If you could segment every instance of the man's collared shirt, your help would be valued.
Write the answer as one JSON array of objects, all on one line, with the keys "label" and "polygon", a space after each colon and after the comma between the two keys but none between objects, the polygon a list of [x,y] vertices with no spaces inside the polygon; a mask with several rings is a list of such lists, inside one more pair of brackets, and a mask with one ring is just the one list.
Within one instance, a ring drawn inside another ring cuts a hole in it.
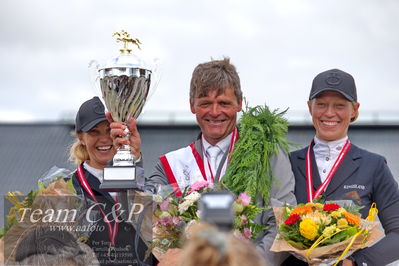
[{"label": "man's collared shirt", "polygon": [[[228,150],[230,145],[231,139],[233,133],[230,133],[230,134],[216,144],[215,146],[217,146],[221,151],[218,155],[216,159],[216,163],[218,169],[219,168],[221,160],[222,160],[223,156]],[[202,140],[204,152],[204,155],[211,145],[206,140],[202,134]]]}]

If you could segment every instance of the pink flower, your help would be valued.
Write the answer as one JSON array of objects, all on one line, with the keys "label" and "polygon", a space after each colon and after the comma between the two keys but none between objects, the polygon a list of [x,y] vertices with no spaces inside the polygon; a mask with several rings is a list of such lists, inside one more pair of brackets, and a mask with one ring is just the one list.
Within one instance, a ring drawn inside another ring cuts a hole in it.
[{"label": "pink flower", "polygon": [[241,225],[245,225],[249,222],[247,222],[247,217],[244,215],[242,215],[240,216],[241,220]]},{"label": "pink flower", "polygon": [[236,228],[233,232],[233,235],[239,239],[242,239],[240,240],[244,239],[244,237],[242,233],[237,229]]},{"label": "pink flower", "polygon": [[249,243],[251,243],[251,232],[249,228],[245,228],[244,230],[244,234],[241,233],[238,229],[234,230],[233,235],[239,239],[245,242],[246,240]]},{"label": "pink flower", "polygon": [[239,199],[244,207],[248,205],[251,201],[251,197],[250,196],[245,193],[247,192],[244,192],[240,194],[238,198],[238,201]]},{"label": "pink flower", "polygon": [[159,223],[163,226],[167,226],[172,224],[172,218],[168,216],[166,216],[162,217],[159,221]]},{"label": "pink flower", "polygon": [[250,240],[251,238],[251,232],[250,228],[244,228],[244,235],[246,239]]},{"label": "pink flower", "polygon": [[190,189],[189,193],[193,193],[192,192],[200,190],[200,189],[208,186],[209,184],[209,182],[207,181],[199,181],[197,182],[196,182],[190,186]]},{"label": "pink flower", "polygon": [[171,202],[171,198],[168,198],[160,204],[160,209],[163,211],[167,211],[170,203]]},{"label": "pink flower", "polygon": [[175,215],[172,219],[173,224],[175,225],[179,225],[179,223],[180,223],[182,219],[180,217],[176,216]]}]

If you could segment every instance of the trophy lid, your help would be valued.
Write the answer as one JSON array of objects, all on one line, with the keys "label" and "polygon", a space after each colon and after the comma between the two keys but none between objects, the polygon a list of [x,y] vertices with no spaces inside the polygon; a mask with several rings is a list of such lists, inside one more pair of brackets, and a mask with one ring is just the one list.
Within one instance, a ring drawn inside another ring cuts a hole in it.
[{"label": "trophy lid", "polygon": [[123,42],[123,48],[119,50],[121,52],[119,56],[111,59],[106,62],[105,66],[101,67],[99,70],[103,69],[120,68],[136,68],[145,69],[149,70],[147,64],[143,59],[136,55],[131,53],[132,50],[128,46],[129,43],[136,45],[138,49],[142,49],[140,47],[141,42],[136,38],[130,37],[130,34],[123,30],[119,31],[121,32],[116,32],[112,35],[116,37],[117,42]]}]

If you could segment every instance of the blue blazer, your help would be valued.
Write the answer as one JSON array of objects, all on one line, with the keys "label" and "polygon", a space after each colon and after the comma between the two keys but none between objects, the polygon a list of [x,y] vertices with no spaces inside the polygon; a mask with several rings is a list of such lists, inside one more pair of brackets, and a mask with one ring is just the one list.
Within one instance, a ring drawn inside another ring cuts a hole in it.
[{"label": "blue blazer", "polygon": [[[398,244],[399,246],[399,195],[398,184],[393,177],[387,165],[385,158],[377,154],[371,153],[352,144],[346,156],[337,170],[326,190],[322,195],[327,200],[336,200],[349,199],[364,207],[360,212],[364,219],[368,214],[371,204],[375,201],[378,211],[378,215],[385,232],[386,236],[374,246],[364,249],[358,251],[352,255],[352,259],[356,260],[357,265],[362,265],[363,262],[369,265],[384,265],[399,259]],[[295,178],[295,193],[298,203],[307,203],[306,166],[305,161],[308,147],[292,152],[290,158],[292,168]],[[321,185],[321,181],[312,148],[311,151],[314,192]]]},{"label": "blue blazer", "polygon": [[[101,266],[106,265],[130,265],[137,261],[136,255],[138,255],[140,260],[143,260],[148,247],[140,237],[138,245],[136,248],[135,238],[136,231],[132,224],[123,220],[119,224],[115,247],[117,251],[117,260],[113,262],[108,260],[107,253],[109,245],[108,225],[103,221],[103,217],[96,206],[94,209],[98,217],[91,219],[95,220],[99,220],[96,225],[96,230],[92,231],[86,244],[88,244],[94,251],[99,261]],[[115,202],[111,195],[107,192],[100,189],[100,182],[96,177],[92,175],[83,167],[82,167],[87,181],[100,204],[103,204],[105,214],[108,214],[112,212],[112,207]],[[83,195],[87,205],[89,206],[94,203],[89,195],[82,187],[78,180],[76,171],[72,177],[73,184],[78,194]],[[152,255],[144,262],[148,265],[155,265]]]}]

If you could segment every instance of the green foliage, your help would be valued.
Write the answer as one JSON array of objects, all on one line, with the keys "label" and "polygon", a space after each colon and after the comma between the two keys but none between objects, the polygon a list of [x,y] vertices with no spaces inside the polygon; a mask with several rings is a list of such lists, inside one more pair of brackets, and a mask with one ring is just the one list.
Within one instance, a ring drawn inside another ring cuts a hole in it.
[{"label": "green foliage", "polygon": [[9,212],[6,217],[6,222],[0,232],[0,237],[1,239],[4,235],[19,218],[20,220],[20,213],[22,209],[31,207],[37,194],[45,188],[43,184],[39,183],[39,188],[36,190],[31,190],[24,198],[22,193],[17,191],[15,192],[9,192],[6,197],[7,200],[11,202],[14,206],[10,208]]},{"label": "green foliage", "polygon": [[[37,195],[42,191],[46,189],[46,187],[43,183],[39,181],[38,184],[38,188],[35,190],[31,190],[25,197],[21,192],[15,191],[17,192],[8,192],[6,199],[14,205],[14,206],[10,208],[9,212],[6,217],[6,222],[4,226],[0,231],[0,238],[2,238],[7,231],[21,218],[20,215],[23,209],[31,207]],[[67,180],[67,187],[70,192],[76,195],[76,191],[73,186],[72,179]],[[53,182],[55,182],[62,177],[56,177]]]},{"label": "green foliage", "polygon": [[76,189],[74,187],[72,179],[73,180],[72,178],[69,178],[66,182],[68,190],[74,195],[78,194],[77,193]]},{"label": "green foliage", "polygon": [[262,232],[268,228],[269,228],[269,225],[263,225],[254,221],[257,215],[266,210],[270,208],[268,207],[258,207],[252,204],[249,204],[244,207],[242,211],[238,213],[236,213],[234,220],[233,229],[237,229],[241,232],[244,232],[246,228],[250,229],[251,233],[251,240],[255,241],[257,236]]},{"label": "green foliage", "polygon": [[273,181],[273,177],[270,165],[270,157],[278,153],[279,147],[288,154],[290,144],[286,139],[286,134],[288,130],[288,121],[283,117],[287,110],[280,112],[277,110],[272,111],[266,106],[246,107],[239,122],[239,138],[231,155],[231,160],[224,176],[222,180],[223,184],[236,194],[246,192],[253,198],[257,198],[261,196],[267,204],[270,191]]},{"label": "green foliage", "polygon": [[356,234],[359,230],[357,227],[350,227],[334,235],[332,238],[325,240],[321,246],[323,246],[337,243],[343,241],[344,241],[349,238]]},{"label": "green foliage", "polygon": [[311,240],[307,239],[300,234],[299,227],[299,223],[297,223],[291,226],[285,225],[284,223],[279,226],[280,238],[281,239],[285,239],[288,243],[297,248],[302,249],[306,249],[310,247],[313,243]]},{"label": "green foliage", "polygon": [[356,215],[360,215],[360,210],[365,207],[364,206],[360,206],[355,204],[351,205],[346,205],[346,203],[343,207],[349,212]]}]

